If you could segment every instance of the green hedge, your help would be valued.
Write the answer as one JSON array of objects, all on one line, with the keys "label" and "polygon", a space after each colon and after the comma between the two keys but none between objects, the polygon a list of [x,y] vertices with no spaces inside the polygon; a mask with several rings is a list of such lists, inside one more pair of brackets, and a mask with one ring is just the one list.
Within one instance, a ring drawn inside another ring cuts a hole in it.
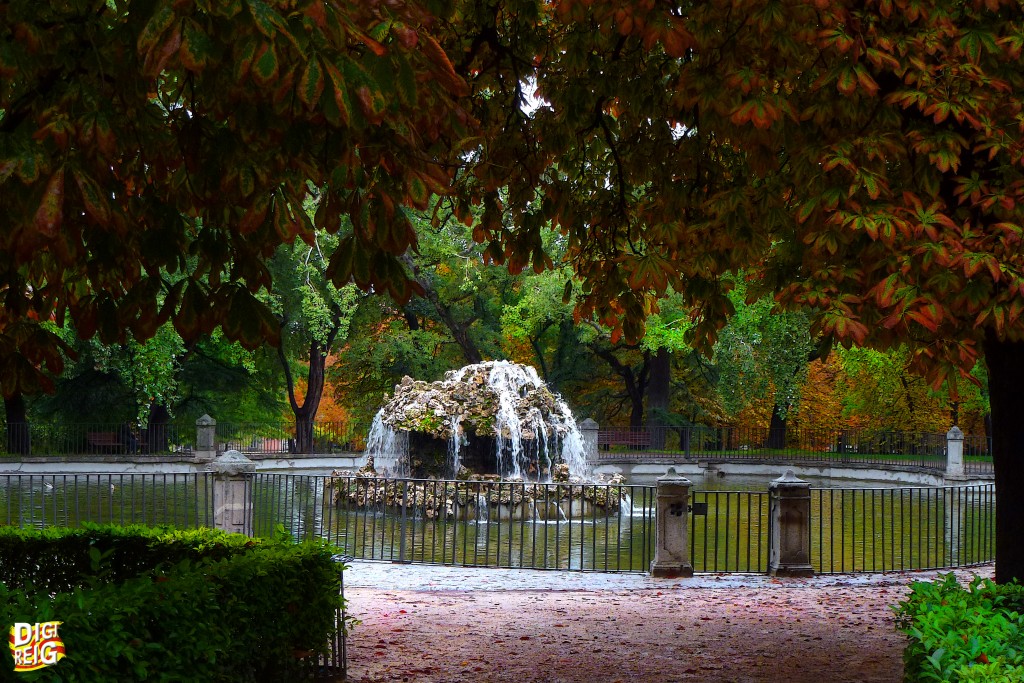
[{"label": "green hedge", "polygon": [[0,530],[0,627],[6,632],[14,622],[58,621],[67,656],[57,664],[34,672],[15,672],[9,647],[0,658],[0,681],[294,681],[310,673],[310,658],[324,652],[337,627],[336,614],[341,605],[339,567],[332,559],[331,549],[323,544],[257,540],[210,530],[172,531],[137,528],[92,527],[85,529],[45,531]]},{"label": "green hedge", "polygon": [[898,627],[908,635],[909,642],[904,652],[905,681],[946,681],[964,683],[1024,683],[1024,587],[1017,584],[998,585],[987,579],[976,578],[966,587],[960,585],[953,574],[949,574],[934,582],[917,582],[913,584],[910,596],[895,608]]}]

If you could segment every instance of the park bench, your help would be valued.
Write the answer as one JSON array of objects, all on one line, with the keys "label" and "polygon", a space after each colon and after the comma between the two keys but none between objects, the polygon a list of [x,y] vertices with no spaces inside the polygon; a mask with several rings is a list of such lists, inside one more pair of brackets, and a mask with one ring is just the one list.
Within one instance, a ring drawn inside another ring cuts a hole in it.
[{"label": "park bench", "polygon": [[104,453],[121,451],[123,447],[122,441],[117,432],[113,431],[105,431],[103,432],[87,432],[85,438],[90,451],[95,451]]},{"label": "park bench", "polygon": [[615,446],[623,446],[630,449],[637,450],[649,448],[651,444],[651,434],[649,430],[645,429],[621,428],[608,428],[599,430],[598,439],[598,447],[604,450],[609,450]]}]

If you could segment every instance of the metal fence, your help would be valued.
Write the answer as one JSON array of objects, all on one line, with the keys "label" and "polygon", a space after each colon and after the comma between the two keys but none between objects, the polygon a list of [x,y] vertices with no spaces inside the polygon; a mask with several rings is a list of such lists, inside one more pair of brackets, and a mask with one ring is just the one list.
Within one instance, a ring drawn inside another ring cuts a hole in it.
[{"label": "metal fence", "polygon": [[540,484],[521,482],[478,482],[281,475],[256,473],[253,480],[254,535],[270,535],[279,523],[296,538],[324,537],[352,556],[363,559],[450,565],[618,572],[643,572],[649,569],[654,543],[654,486]]},{"label": "metal fence", "polygon": [[6,425],[6,440],[0,440],[0,450],[10,455],[150,455],[191,454],[194,448],[195,428],[181,429],[172,424],[140,427],[126,423],[92,423],[70,424],[21,423]]},{"label": "metal fence", "polygon": [[[657,455],[701,459],[822,464],[843,464],[864,463],[913,467],[936,470],[945,469],[947,436],[940,433],[917,433],[862,429],[815,429],[719,428],[696,425],[688,426],[605,427],[598,431],[598,460],[644,459]],[[970,473],[991,474],[990,440],[983,436],[966,436],[964,443],[965,466]]]},{"label": "metal fence", "polygon": [[365,438],[368,428],[356,427],[349,423],[337,422],[317,422],[311,425],[307,442],[303,445],[296,437],[296,428],[294,423],[284,421],[275,424],[263,423],[216,423],[217,450],[222,451],[233,449],[248,455],[269,455],[306,453],[311,454],[332,454],[360,452],[365,448]]},{"label": "metal fence", "polygon": [[[359,559],[450,565],[616,572],[647,572],[654,554],[656,486],[396,479],[257,473],[249,476],[254,536],[271,536],[281,527],[297,539],[324,538]],[[950,487],[812,488],[809,533],[812,566],[817,573],[854,573],[963,567],[992,562],[995,550],[995,489],[992,484]],[[171,525],[184,528],[213,525],[213,481],[210,473],[187,474],[132,474],[0,475],[0,524],[26,527],[77,526],[84,522],[126,524]],[[692,491],[689,523],[691,562],[696,573],[765,573],[770,555],[769,494],[765,491]]]},{"label": "metal fence", "polygon": [[[518,482],[468,482],[295,475],[254,474],[254,535],[271,535],[278,523],[296,538],[324,537],[358,559],[431,564],[620,572],[647,572],[653,557],[656,487],[640,486],[537,484]],[[811,489],[810,541],[813,568],[819,573],[852,573],[961,567],[994,561],[994,486]],[[689,521],[690,557],[695,573],[767,573],[770,554],[769,494],[765,491],[692,491]],[[611,511],[581,502],[587,498],[621,500],[621,508]]]},{"label": "metal fence", "polygon": [[170,525],[182,528],[213,526],[212,474],[207,473],[175,474],[0,474],[0,524],[24,527],[76,527],[84,522],[117,524]]},{"label": "metal fence", "polygon": [[768,571],[769,505],[768,492],[737,491],[695,491],[691,493],[690,540],[690,556],[693,570],[698,573],[764,573]]},{"label": "metal fence", "polygon": [[817,573],[854,573],[965,567],[993,561],[995,553],[995,492],[993,484],[984,485],[928,488],[920,487],[846,489],[811,489],[812,508],[810,533],[812,565]]}]

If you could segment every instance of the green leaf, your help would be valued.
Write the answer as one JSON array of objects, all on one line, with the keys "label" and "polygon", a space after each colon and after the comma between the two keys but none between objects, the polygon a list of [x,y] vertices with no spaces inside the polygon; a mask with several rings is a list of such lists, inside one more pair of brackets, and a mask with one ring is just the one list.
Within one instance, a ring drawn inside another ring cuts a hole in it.
[{"label": "green leaf", "polygon": [[137,40],[137,49],[140,54],[147,54],[155,48],[163,34],[169,29],[176,19],[171,3],[163,2],[150,18]]},{"label": "green leaf", "polygon": [[348,283],[352,277],[356,248],[354,236],[348,236],[340,241],[332,257],[324,276],[337,287],[341,287]]},{"label": "green leaf", "polygon": [[51,177],[47,185],[34,218],[34,227],[41,233],[49,237],[54,237],[60,228],[62,222],[64,197],[64,170],[62,166]]},{"label": "green leaf", "polygon": [[[345,79],[337,68],[333,63],[325,61],[324,65],[331,83],[331,87],[333,96],[332,101],[336,110],[338,120],[336,125],[348,125],[350,121],[350,113],[352,109],[347,86]],[[329,109],[325,108],[325,112],[329,117],[335,112]]]},{"label": "green leaf", "polygon": [[277,55],[273,44],[264,43],[257,51],[257,55],[252,68],[252,76],[254,81],[259,85],[266,86],[276,81],[279,74],[279,64]]},{"label": "green leaf", "polygon": [[299,82],[298,91],[299,98],[308,109],[312,110],[317,106],[324,88],[324,76],[317,57],[313,55],[306,64]]},{"label": "green leaf", "polygon": [[415,107],[418,100],[418,94],[415,73],[408,59],[403,54],[399,54],[394,58],[397,65],[397,74],[396,81],[398,94],[404,104],[409,107]]},{"label": "green leaf", "polygon": [[213,51],[213,44],[209,37],[202,30],[196,22],[189,20],[184,24],[180,54],[182,64],[191,71],[199,72],[206,66],[210,59]]},{"label": "green leaf", "polygon": [[86,211],[95,220],[104,226],[109,222],[111,215],[109,204],[99,185],[90,177],[76,168],[73,172],[73,176],[80,191]]},{"label": "green leaf", "polygon": [[429,201],[430,194],[428,188],[421,178],[417,177],[413,177],[409,182],[408,187],[409,198],[411,199],[414,206],[422,210],[427,208]]},{"label": "green leaf", "polygon": [[234,71],[233,77],[236,82],[242,83],[250,72],[255,58],[257,49],[260,45],[255,37],[250,36],[241,44],[236,53]]},{"label": "green leaf", "polygon": [[261,0],[248,0],[248,5],[258,30],[269,40],[273,42],[276,33],[280,26],[284,23],[280,16],[271,7]]}]

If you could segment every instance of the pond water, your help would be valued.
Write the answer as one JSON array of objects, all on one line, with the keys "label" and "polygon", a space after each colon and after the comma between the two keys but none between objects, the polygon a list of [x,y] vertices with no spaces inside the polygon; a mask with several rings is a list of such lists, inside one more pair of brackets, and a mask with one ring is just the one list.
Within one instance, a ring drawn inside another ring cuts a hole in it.
[{"label": "pond water", "polygon": [[[534,520],[504,520],[491,513],[466,521],[430,517],[414,504],[360,507],[343,500],[335,504],[323,496],[323,480],[318,477],[285,477],[265,473],[257,476],[258,499],[266,503],[257,509],[256,532],[269,535],[274,524],[283,524],[295,537],[326,537],[354,556],[368,559],[462,565],[605,571],[646,571],[653,556],[656,489],[650,486],[622,487],[628,502],[620,513],[609,515],[595,513]],[[898,487],[863,481],[852,487],[845,480],[843,488],[814,488],[811,492],[811,560],[817,572],[891,571],[969,565],[991,560],[994,555],[994,493],[991,487]],[[768,565],[769,503],[766,478],[729,477],[725,483],[716,477],[693,489],[689,519],[691,558],[696,572],[766,572]]]},{"label": "pond water", "polygon": [[[613,514],[568,512],[535,519],[501,519],[487,510],[466,521],[427,516],[410,498],[407,505],[359,507],[334,499],[323,475],[257,473],[253,486],[254,533],[268,537],[279,524],[295,538],[326,538],[347,554],[368,559],[445,564],[601,571],[647,571],[654,553],[655,486],[622,486],[623,508]],[[818,572],[885,571],[971,565],[993,559],[995,494],[992,486],[929,488],[832,479],[812,481],[810,540],[813,564]],[[212,524],[212,478],[207,474],[177,475],[0,475],[0,524],[19,526],[77,526],[83,522],[165,524],[186,527]],[[769,523],[767,484],[773,477],[731,476],[694,481],[689,519],[691,556],[696,572],[767,572]],[[541,504],[551,511],[552,500]]]}]

